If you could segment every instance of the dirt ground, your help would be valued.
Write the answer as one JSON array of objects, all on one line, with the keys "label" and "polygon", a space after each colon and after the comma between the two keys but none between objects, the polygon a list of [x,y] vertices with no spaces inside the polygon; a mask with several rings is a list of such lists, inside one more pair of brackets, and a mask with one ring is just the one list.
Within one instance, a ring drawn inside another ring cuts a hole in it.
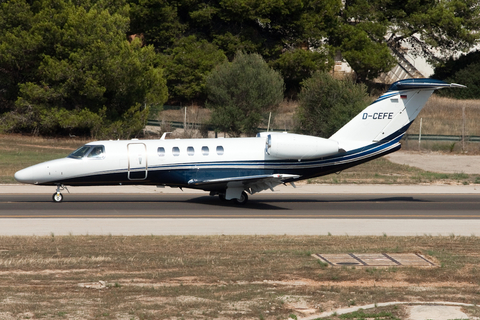
[{"label": "dirt ground", "polygon": [[441,173],[455,173],[476,174],[480,174],[480,155],[474,155],[449,154],[437,152],[426,152],[404,151],[399,151],[388,155],[386,158],[394,163],[403,164],[419,168],[424,170]]}]

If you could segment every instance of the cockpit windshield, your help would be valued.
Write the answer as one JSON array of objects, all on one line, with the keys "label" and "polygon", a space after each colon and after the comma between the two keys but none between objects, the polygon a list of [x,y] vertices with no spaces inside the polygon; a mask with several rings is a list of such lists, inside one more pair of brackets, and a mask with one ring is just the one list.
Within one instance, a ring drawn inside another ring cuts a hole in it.
[{"label": "cockpit windshield", "polygon": [[97,158],[95,159],[103,158],[104,156],[105,149],[103,145],[84,145],[78,149],[73,152],[68,156],[69,158],[80,159],[85,157],[90,158]]}]

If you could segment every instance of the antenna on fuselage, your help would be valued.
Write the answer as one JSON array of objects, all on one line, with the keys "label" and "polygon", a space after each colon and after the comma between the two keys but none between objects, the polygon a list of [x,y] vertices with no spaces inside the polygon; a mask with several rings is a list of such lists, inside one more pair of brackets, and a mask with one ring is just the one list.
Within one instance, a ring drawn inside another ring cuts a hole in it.
[{"label": "antenna on fuselage", "polygon": [[167,134],[171,133],[173,132],[164,132],[161,138],[159,139],[161,140],[165,140],[165,138]]}]

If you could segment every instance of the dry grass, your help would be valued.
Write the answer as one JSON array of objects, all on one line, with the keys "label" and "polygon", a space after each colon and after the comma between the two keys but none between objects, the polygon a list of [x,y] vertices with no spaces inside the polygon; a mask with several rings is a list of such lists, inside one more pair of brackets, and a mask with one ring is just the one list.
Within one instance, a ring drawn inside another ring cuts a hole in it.
[{"label": "dry grass", "polygon": [[[471,303],[480,303],[480,254],[480,237],[433,237],[429,236],[411,237],[287,236],[210,236],[206,237],[178,236],[125,237],[107,236],[74,236],[52,237],[0,237],[0,319],[45,318],[90,319],[285,319],[291,314],[300,315],[301,308],[312,308],[319,312],[347,306],[393,301],[428,301],[441,300]],[[384,252],[388,253],[419,252],[439,262],[440,268],[369,268],[351,267],[331,268],[325,266],[309,255],[313,253],[338,253]],[[402,308],[391,308],[387,310],[402,319]],[[479,312],[474,308],[470,312]]]},{"label": "dry grass", "polygon": [[[272,113],[272,117],[270,127],[276,130],[281,130],[291,132],[293,131],[296,125],[295,112],[298,105],[297,101],[286,100],[281,103],[276,111]],[[264,120],[261,127],[267,128],[268,124],[268,115],[264,115]]]},{"label": "dry grass", "polygon": [[13,176],[15,172],[26,167],[37,163],[67,156],[70,153],[88,141],[76,138],[64,139],[51,139],[38,137],[15,135],[0,135],[0,183],[11,183],[15,182]]},{"label": "dry grass", "polygon": [[187,124],[198,123],[203,123],[207,122],[210,117],[211,112],[209,109],[200,107],[195,105],[186,107],[186,116],[185,113],[185,109],[181,108],[177,110],[164,110],[160,112],[157,116],[157,120],[166,122],[170,121],[183,122],[185,121],[185,115]]},{"label": "dry grass", "polygon": [[355,184],[444,184],[457,185],[480,184],[480,176],[475,174],[455,173],[450,174],[444,173],[438,173],[426,171],[418,168],[394,163],[384,158],[380,158],[343,171],[338,174],[333,174],[308,180],[307,183]]},{"label": "dry grass", "polygon": [[[465,107],[465,136],[480,136],[480,100],[457,100],[433,95],[428,101],[415,122],[410,128],[407,133],[412,134],[418,134],[420,125],[419,119],[422,118],[422,134],[427,135],[462,135],[463,125],[463,121],[462,108]],[[271,128],[278,130],[294,131],[295,126],[294,112],[298,106],[298,102],[294,101],[284,100],[280,105],[278,109],[272,113]],[[196,106],[189,106],[187,109],[187,123],[203,123],[208,121],[211,112],[207,109]],[[162,111],[159,115],[158,120],[167,122],[170,121],[184,122],[184,109],[178,110],[170,110]],[[260,126],[267,128],[269,113],[265,113],[263,122]]]},{"label": "dry grass", "polygon": [[[467,142],[463,143],[460,141],[455,142],[423,141],[419,145],[418,141],[404,141],[403,145],[403,149],[408,150],[429,150],[450,153],[457,153],[480,154],[480,144],[477,142],[468,142],[469,136],[480,136],[480,100],[457,100],[433,95],[428,101],[426,105],[407,132],[407,134],[419,134],[420,130],[420,123],[422,126],[422,135],[442,135],[465,136]],[[463,115],[463,108],[465,108],[465,122]]]},{"label": "dry grass", "polygon": [[480,100],[457,100],[433,95],[429,100],[418,116],[416,121],[410,128],[407,133],[418,134],[420,127],[420,118],[422,118],[422,134],[441,135],[462,135],[463,123],[462,108],[465,107],[465,136],[480,136]]}]

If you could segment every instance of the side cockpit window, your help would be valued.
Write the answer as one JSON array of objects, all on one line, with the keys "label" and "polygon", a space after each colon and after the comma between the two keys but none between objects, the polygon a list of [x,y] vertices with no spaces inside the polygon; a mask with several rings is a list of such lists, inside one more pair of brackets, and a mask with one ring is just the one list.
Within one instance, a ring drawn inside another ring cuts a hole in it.
[{"label": "side cockpit window", "polygon": [[90,158],[100,159],[104,157],[104,146],[94,146],[90,152],[87,157]]},{"label": "side cockpit window", "polygon": [[102,145],[93,146],[91,145],[84,145],[70,154],[68,157],[70,158],[79,159],[86,157],[92,159],[103,159],[105,155],[105,147]]}]

